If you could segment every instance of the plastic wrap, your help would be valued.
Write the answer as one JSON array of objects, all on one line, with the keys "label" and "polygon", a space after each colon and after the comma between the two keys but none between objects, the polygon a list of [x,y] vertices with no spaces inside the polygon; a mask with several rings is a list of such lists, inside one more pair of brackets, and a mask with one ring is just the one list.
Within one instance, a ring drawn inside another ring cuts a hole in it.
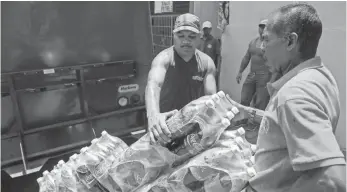
[{"label": "plastic wrap", "polygon": [[234,115],[228,112],[227,107],[232,105],[226,105],[227,101],[224,92],[219,93],[211,96],[205,96],[191,102],[184,107],[166,122],[172,134],[173,142],[166,146],[162,146],[159,144],[151,144],[150,139],[148,134],[142,137],[129,148],[125,152],[122,156],[119,162],[114,163],[110,171],[112,178],[117,182],[124,192],[135,190],[143,185],[153,181],[166,169],[175,167],[180,165],[192,157],[200,153],[214,144],[218,139],[221,134],[230,124],[230,120]]},{"label": "plastic wrap", "polygon": [[250,178],[256,174],[253,168],[255,146],[246,141],[244,128],[231,131],[224,131],[230,125],[230,121],[238,111],[229,101],[223,92],[209,96],[205,96],[188,104],[166,122],[172,133],[173,142],[167,145],[163,145],[159,143],[152,144],[149,135],[145,135],[129,147],[123,141],[104,132],[100,139],[92,141],[92,145],[88,149],[83,148],[75,163],[77,178],[91,191],[153,192],[160,191],[202,191],[211,192],[222,191],[239,192],[243,189]]},{"label": "plastic wrap", "polygon": [[[153,182],[136,191],[141,192],[158,192],[156,191],[164,192],[185,191],[189,192],[194,191],[202,191],[211,192],[222,191],[239,192],[243,189],[250,178],[255,175],[255,171],[253,168],[253,164],[252,155],[246,155],[245,151],[252,151],[252,145],[240,145],[234,138],[242,138],[237,136],[240,131],[236,130],[234,131],[229,131],[228,135],[221,139],[211,148],[194,157],[184,164],[172,170],[170,170]],[[227,137],[232,134],[236,136],[236,137]],[[248,142],[244,140],[244,144],[248,144]]]}]

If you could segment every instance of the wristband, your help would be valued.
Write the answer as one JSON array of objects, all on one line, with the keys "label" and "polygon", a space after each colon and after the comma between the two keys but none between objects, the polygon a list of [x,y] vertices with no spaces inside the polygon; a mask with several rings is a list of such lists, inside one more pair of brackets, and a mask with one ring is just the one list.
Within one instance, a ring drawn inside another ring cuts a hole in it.
[{"label": "wristband", "polygon": [[256,110],[252,110],[251,114],[250,112],[250,116],[249,120],[252,122],[254,122],[256,115]]}]

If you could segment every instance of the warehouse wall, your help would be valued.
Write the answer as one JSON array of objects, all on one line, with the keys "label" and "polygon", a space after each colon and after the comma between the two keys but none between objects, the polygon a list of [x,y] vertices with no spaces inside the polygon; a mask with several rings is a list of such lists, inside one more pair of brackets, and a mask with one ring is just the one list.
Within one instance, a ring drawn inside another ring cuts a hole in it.
[{"label": "warehouse wall", "polygon": [[[222,65],[220,81],[220,88],[232,96],[235,100],[240,101],[241,84],[237,84],[235,79],[242,59],[246,51],[249,41],[257,35],[257,25],[260,19],[275,9],[290,2],[237,2],[232,1],[230,5],[230,24],[226,29],[222,36]],[[331,70],[337,81],[340,90],[341,112],[338,127],[336,134],[339,143],[342,148],[346,148],[346,43],[346,2],[310,2],[317,10],[323,23],[323,32],[319,46],[318,53],[322,58],[325,65]],[[195,2],[194,6],[196,13],[202,20],[209,19],[216,25],[217,23],[217,5],[213,2]],[[243,75],[243,81],[249,70],[247,68]],[[216,30],[214,27],[214,34],[216,34]]]},{"label": "warehouse wall", "polygon": [[217,12],[219,4],[219,2],[217,1],[195,1],[194,3],[193,10],[193,14],[197,15],[200,19],[201,24],[206,21],[210,21],[212,23],[213,27],[212,31],[212,35],[217,38],[220,38],[222,33],[221,34],[221,30],[217,29],[217,21],[218,17]]}]

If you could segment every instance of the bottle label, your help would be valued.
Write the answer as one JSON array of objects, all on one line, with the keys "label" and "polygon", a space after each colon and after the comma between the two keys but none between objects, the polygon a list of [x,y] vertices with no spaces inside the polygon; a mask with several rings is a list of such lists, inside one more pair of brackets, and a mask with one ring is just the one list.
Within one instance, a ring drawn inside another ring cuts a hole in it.
[{"label": "bottle label", "polygon": [[53,181],[50,179],[49,178],[47,182],[46,180],[47,191],[52,192],[53,192],[57,189],[56,188],[54,181]]},{"label": "bottle label", "polygon": [[193,133],[189,135],[187,135],[187,136],[184,143],[186,148],[190,154],[195,155],[199,153],[199,152],[203,150],[203,146],[200,143],[201,139],[198,133]]},{"label": "bottle label", "polygon": [[76,181],[73,175],[71,170],[69,170],[63,169],[61,172],[61,177],[62,181],[68,189],[69,188],[73,188],[73,187],[76,182]]},{"label": "bottle label", "polygon": [[104,176],[107,172],[108,168],[111,166],[110,162],[106,161],[108,160],[103,159],[99,162],[101,163],[96,164],[94,168],[94,174],[97,179],[99,179]]},{"label": "bottle label", "polygon": [[76,170],[78,178],[82,181],[82,183],[86,185],[89,189],[94,185],[95,185],[96,181],[96,180],[93,175],[88,169],[86,165],[81,165],[83,166],[79,166]]}]

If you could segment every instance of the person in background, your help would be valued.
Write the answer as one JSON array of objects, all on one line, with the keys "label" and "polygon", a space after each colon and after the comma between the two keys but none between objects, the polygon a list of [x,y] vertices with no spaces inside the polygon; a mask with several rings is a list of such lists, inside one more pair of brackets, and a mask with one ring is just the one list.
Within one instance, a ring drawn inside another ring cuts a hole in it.
[{"label": "person in background", "polygon": [[208,55],[198,50],[197,47],[200,41],[199,35],[200,31],[200,22],[197,16],[187,13],[177,17],[173,31],[174,41],[174,45],[171,47],[162,51],[156,56],[152,62],[151,68],[149,72],[145,95],[146,106],[148,121],[148,129],[152,142],[160,141],[164,143],[171,143],[171,134],[166,124],[166,120],[174,114],[177,110],[182,108],[188,103],[205,95],[211,95],[216,93],[216,85],[215,74],[216,70],[214,62]]},{"label": "person in background", "polygon": [[234,101],[235,106],[239,108],[239,116],[246,116],[261,123],[257,142],[257,150],[255,154],[255,168],[258,174],[249,180],[249,185],[245,191],[250,192],[342,192],[346,192],[346,162],[338,144],[335,134],[340,113],[339,91],[336,81],[331,73],[316,54],[322,31],[322,23],[315,8],[307,3],[294,3],[279,8],[272,13],[263,33],[262,49],[267,60],[266,64],[272,72],[281,72],[280,78],[274,82],[267,85],[271,99],[265,111],[245,106]]},{"label": "person in background", "polygon": [[258,28],[259,36],[252,40],[249,44],[246,54],[243,59],[240,66],[239,72],[236,78],[238,85],[242,79],[242,75],[243,71],[247,68],[248,64],[251,63],[250,72],[247,77],[242,87],[241,96],[241,104],[249,107],[254,97],[254,107],[258,109],[264,110],[269,102],[269,95],[267,90],[266,85],[269,81],[271,77],[271,74],[268,68],[265,64],[266,60],[263,56],[263,52],[260,47],[262,40],[262,36],[267,20],[262,20],[259,24]]},{"label": "person in background", "polygon": [[205,21],[202,26],[203,31],[203,35],[201,37],[201,43],[199,47],[200,50],[210,56],[216,65],[217,73],[216,77],[217,83],[217,91],[219,87],[219,76],[221,61],[220,50],[221,52],[220,44],[218,40],[211,35],[212,27],[212,23],[209,21]]}]

